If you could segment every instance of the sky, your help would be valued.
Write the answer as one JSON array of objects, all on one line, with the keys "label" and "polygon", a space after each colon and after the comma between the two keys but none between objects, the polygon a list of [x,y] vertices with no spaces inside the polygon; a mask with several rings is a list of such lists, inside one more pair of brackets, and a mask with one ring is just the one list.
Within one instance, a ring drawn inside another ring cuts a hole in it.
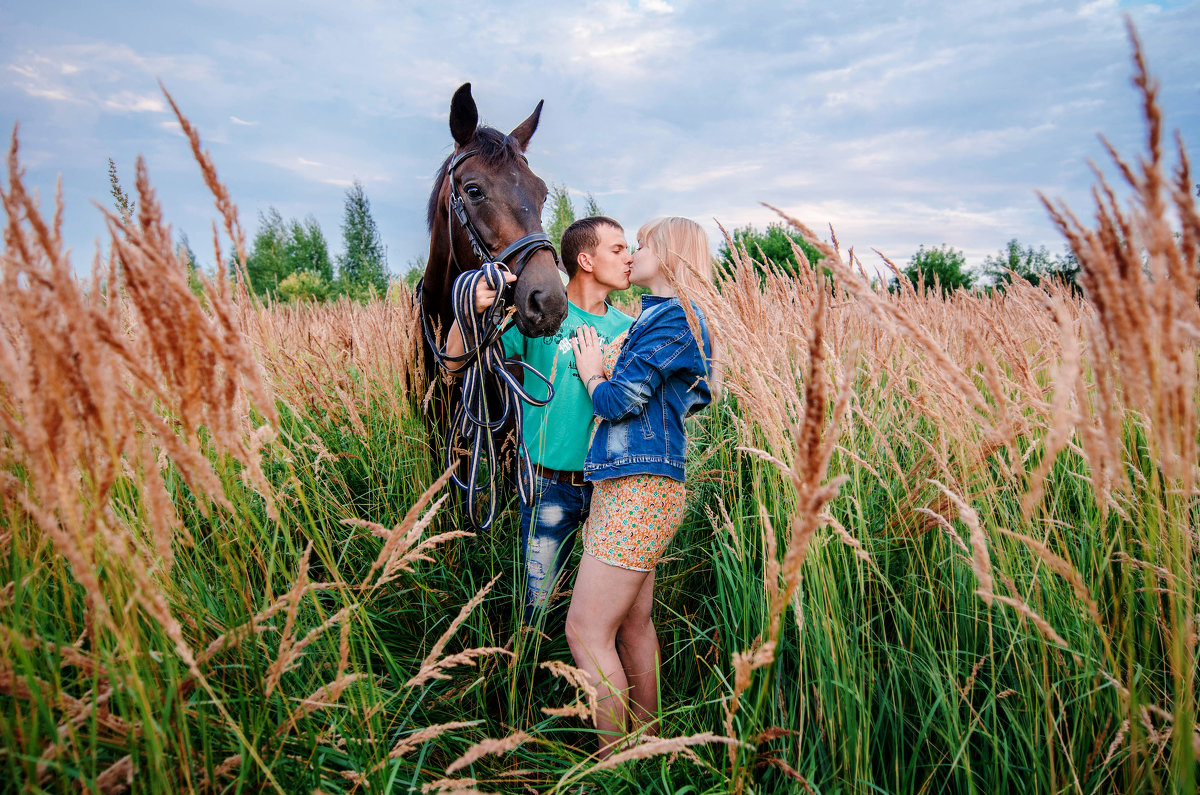
[{"label": "sky", "polygon": [[186,233],[202,264],[212,264],[213,201],[158,85],[160,80],[199,130],[251,236],[270,206],[287,218],[315,217],[338,255],[346,187],[361,180],[396,276],[408,270],[428,249],[425,208],[435,171],[452,148],[447,115],[453,90],[469,80],[483,121],[508,132],[545,99],[544,111],[528,152],[532,168],[548,182],[567,186],[580,209],[587,194],[630,231],[658,215],[684,215],[699,221],[719,243],[718,221],[728,229],[778,220],[761,202],[773,204],[862,255],[869,266],[879,262],[874,248],[903,266],[920,245],[957,247],[974,267],[1012,238],[1059,253],[1065,248],[1036,196],[1039,191],[1091,216],[1089,158],[1113,175],[1098,134],[1132,157],[1142,150],[1144,133],[1124,19],[1133,19],[1160,87],[1166,125],[1200,158],[1200,0],[1151,3],[916,0],[728,4],[685,0],[604,0],[573,2],[210,0],[143,3],[0,0],[0,127],[6,135],[17,123],[26,178],[48,207],[60,176],[65,200],[64,233],[77,271],[87,270],[105,228],[97,203],[110,207],[107,158],[115,160],[127,191],[140,155],[176,234]]}]

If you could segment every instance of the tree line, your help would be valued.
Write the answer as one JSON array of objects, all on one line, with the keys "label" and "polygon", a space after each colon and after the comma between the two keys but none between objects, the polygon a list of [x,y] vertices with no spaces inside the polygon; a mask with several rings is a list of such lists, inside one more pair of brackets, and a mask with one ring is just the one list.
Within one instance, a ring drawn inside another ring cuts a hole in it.
[{"label": "tree line", "polygon": [[[386,294],[389,281],[388,259],[363,186],[357,179],[345,194],[342,228],[343,252],[335,259],[330,256],[327,241],[315,217],[285,220],[273,206],[259,213],[259,224],[243,266],[252,293],[285,301],[326,301],[343,295],[359,301]],[[918,247],[899,276],[928,289],[938,288],[944,293],[959,289],[1003,290],[1016,277],[1035,285],[1053,278],[1074,288],[1080,267],[1071,251],[1054,256],[1044,246],[1036,248],[1012,238],[995,254],[987,256],[979,269],[968,268],[964,252],[947,245]],[[736,228],[730,236],[735,248],[746,251],[761,274],[765,272],[765,261],[785,274],[798,275],[797,248],[814,268],[820,267],[821,253],[797,232],[774,222],[761,231],[752,225]],[[578,216],[566,185],[551,184],[543,224],[556,249],[560,249],[563,231],[578,218],[605,214],[592,194],[586,194],[582,213]],[[109,179],[115,207],[122,217],[130,219],[134,203],[121,187],[114,162],[109,158]],[[185,235],[180,234],[178,256],[187,265],[191,281],[199,288],[197,261]],[[402,279],[411,289],[424,272],[424,256],[412,259]],[[728,273],[734,268],[734,256],[727,241],[717,250],[717,268]],[[893,276],[888,285],[892,291],[899,289],[899,279]]]},{"label": "tree line", "polygon": [[[390,282],[386,252],[362,184],[356,179],[346,192],[342,226],[343,252],[335,259],[331,257],[326,239],[315,217],[285,220],[273,206],[260,213],[258,228],[243,263],[233,271],[233,278],[246,277],[250,291],[260,296],[286,301],[323,301],[343,296],[358,300],[386,294]],[[108,173],[114,208],[126,222],[131,221],[135,201],[122,189],[115,162],[109,157]],[[200,293],[199,266],[186,234],[181,233],[176,248],[177,257],[185,266],[194,292]]]},{"label": "tree line", "polygon": [[343,296],[359,300],[386,293],[389,279],[386,251],[371,211],[370,203],[360,182],[356,180],[346,192],[342,225],[343,253],[335,260],[330,256],[326,239],[316,219],[310,215],[303,220],[293,219],[285,221],[274,206],[259,214],[259,225],[245,263],[245,272],[251,290],[260,296],[269,296],[286,301],[323,301]]},{"label": "tree line", "polygon": [[[1016,238],[1011,238],[997,253],[987,256],[979,269],[968,268],[964,252],[949,246],[920,246],[900,271],[900,276],[890,278],[888,288],[894,291],[900,288],[900,277],[917,286],[949,292],[958,289],[980,289],[986,291],[1002,291],[1017,278],[1036,285],[1053,278],[1075,288],[1080,266],[1070,250],[1055,256],[1047,248],[1023,244]],[[775,222],[762,231],[750,226],[736,229],[730,236],[736,248],[745,250],[762,271],[765,260],[784,273],[797,275],[798,262],[794,248],[800,249],[813,267],[818,267],[822,254],[795,231]],[[718,266],[728,271],[734,267],[734,256],[725,242],[717,253]],[[828,277],[829,270],[822,269]]]}]

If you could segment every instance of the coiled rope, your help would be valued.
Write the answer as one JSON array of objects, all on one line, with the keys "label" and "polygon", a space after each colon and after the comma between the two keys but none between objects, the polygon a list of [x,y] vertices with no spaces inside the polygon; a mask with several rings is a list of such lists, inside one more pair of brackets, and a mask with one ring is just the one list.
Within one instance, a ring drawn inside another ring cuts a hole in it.
[{"label": "coiled rope", "polygon": [[[448,468],[463,454],[469,459],[465,478],[455,469],[451,480],[465,493],[468,519],[476,529],[485,530],[491,526],[497,511],[496,482],[499,466],[493,435],[512,417],[515,427],[517,484],[522,500],[529,504],[533,496],[533,470],[523,438],[521,402],[536,406],[546,405],[555,393],[549,379],[526,362],[505,357],[501,337],[505,315],[505,273],[509,270],[502,262],[487,262],[478,269],[463,273],[453,282],[452,309],[462,337],[464,353],[458,356],[448,356],[433,342],[425,312],[421,313],[426,336],[440,366],[449,371],[448,362],[463,362],[460,402],[447,433],[445,463]],[[516,365],[545,384],[548,395],[543,399],[535,398],[507,368]],[[475,293],[479,279],[485,279],[497,296],[484,314],[475,313]],[[498,414],[494,419],[489,406],[487,384],[490,375],[498,387]],[[478,516],[478,497],[485,492],[488,496],[486,519],[480,523]],[[481,469],[485,476],[481,484]]]}]

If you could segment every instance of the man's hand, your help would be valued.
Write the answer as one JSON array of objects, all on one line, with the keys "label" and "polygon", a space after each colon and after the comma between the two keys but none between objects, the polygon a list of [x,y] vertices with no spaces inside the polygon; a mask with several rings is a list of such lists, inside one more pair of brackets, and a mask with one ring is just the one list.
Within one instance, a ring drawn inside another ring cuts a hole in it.
[{"label": "man's hand", "polygon": [[[486,278],[481,278],[475,283],[474,310],[477,315],[482,315],[490,309],[496,297],[498,291],[490,287]],[[448,333],[444,353],[451,357],[461,356],[464,352],[464,344],[457,320],[455,320]],[[444,364],[449,371],[456,372],[463,366],[464,362],[449,361]],[[505,270],[501,271],[507,284],[513,282],[517,279],[516,275]]]},{"label": "man's hand", "polygon": [[[495,300],[498,291],[490,287],[486,278],[481,278],[476,282],[474,307],[476,314],[482,314],[489,310]],[[516,282],[517,276],[506,270],[501,271],[506,284]]]}]

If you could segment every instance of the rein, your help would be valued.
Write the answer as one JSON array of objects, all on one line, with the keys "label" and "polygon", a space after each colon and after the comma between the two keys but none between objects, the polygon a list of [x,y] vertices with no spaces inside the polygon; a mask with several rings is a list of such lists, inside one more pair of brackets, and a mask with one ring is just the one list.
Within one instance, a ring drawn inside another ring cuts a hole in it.
[{"label": "rein", "polygon": [[[481,266],[459,274],[452,287],[452,312],[462,335],[464,354],[450,357],[440,349],[422,300],[423,279],[418,283],[415,294],[426,344],[440,367],[449,372],[448,363],[465,363],[462,369],[462,396],[447,433],[445,463],[448,468],[464,453],[469,460],[465,479],[456,470],[450,478],[466,495],[468,520],[475,529],[487,530],[497,514],[496,475],[500,468],[493,436],[512,416],[516,440],[517,484],[522,500],[533,501],[533,468],[523,439],[521,402],[536,406],[545,405],[554,396],[553,386],[547,377],[523,361],[507,359],[500,339],[506,317],[505,307],[508,291],[503,274],[506,270],[518,275],[535,252],[545,247],[559,260],[553,244],[544,232],[533,232],[512,243],[495,258],[472,221],[453,177],[458,164],[477,152],[468,149],[452,158],[447,169],[450,192],[448,206],[451,264],[461,272],[453,241],[453,222],[457,217]],[[549,394],[543,399],[535,398],[507,369],[512,364],[543,381]],[[474,295],[479,280],[484,278],[496,293],[492,306],[482,315],[475,314]],[[499,416],[493,419],[488,404],[488,375],[499,385]],[[489,497],[486,519],[480,523],[475,498],[486,491]],[[482,468],[486,484],[480,484]]]}]

